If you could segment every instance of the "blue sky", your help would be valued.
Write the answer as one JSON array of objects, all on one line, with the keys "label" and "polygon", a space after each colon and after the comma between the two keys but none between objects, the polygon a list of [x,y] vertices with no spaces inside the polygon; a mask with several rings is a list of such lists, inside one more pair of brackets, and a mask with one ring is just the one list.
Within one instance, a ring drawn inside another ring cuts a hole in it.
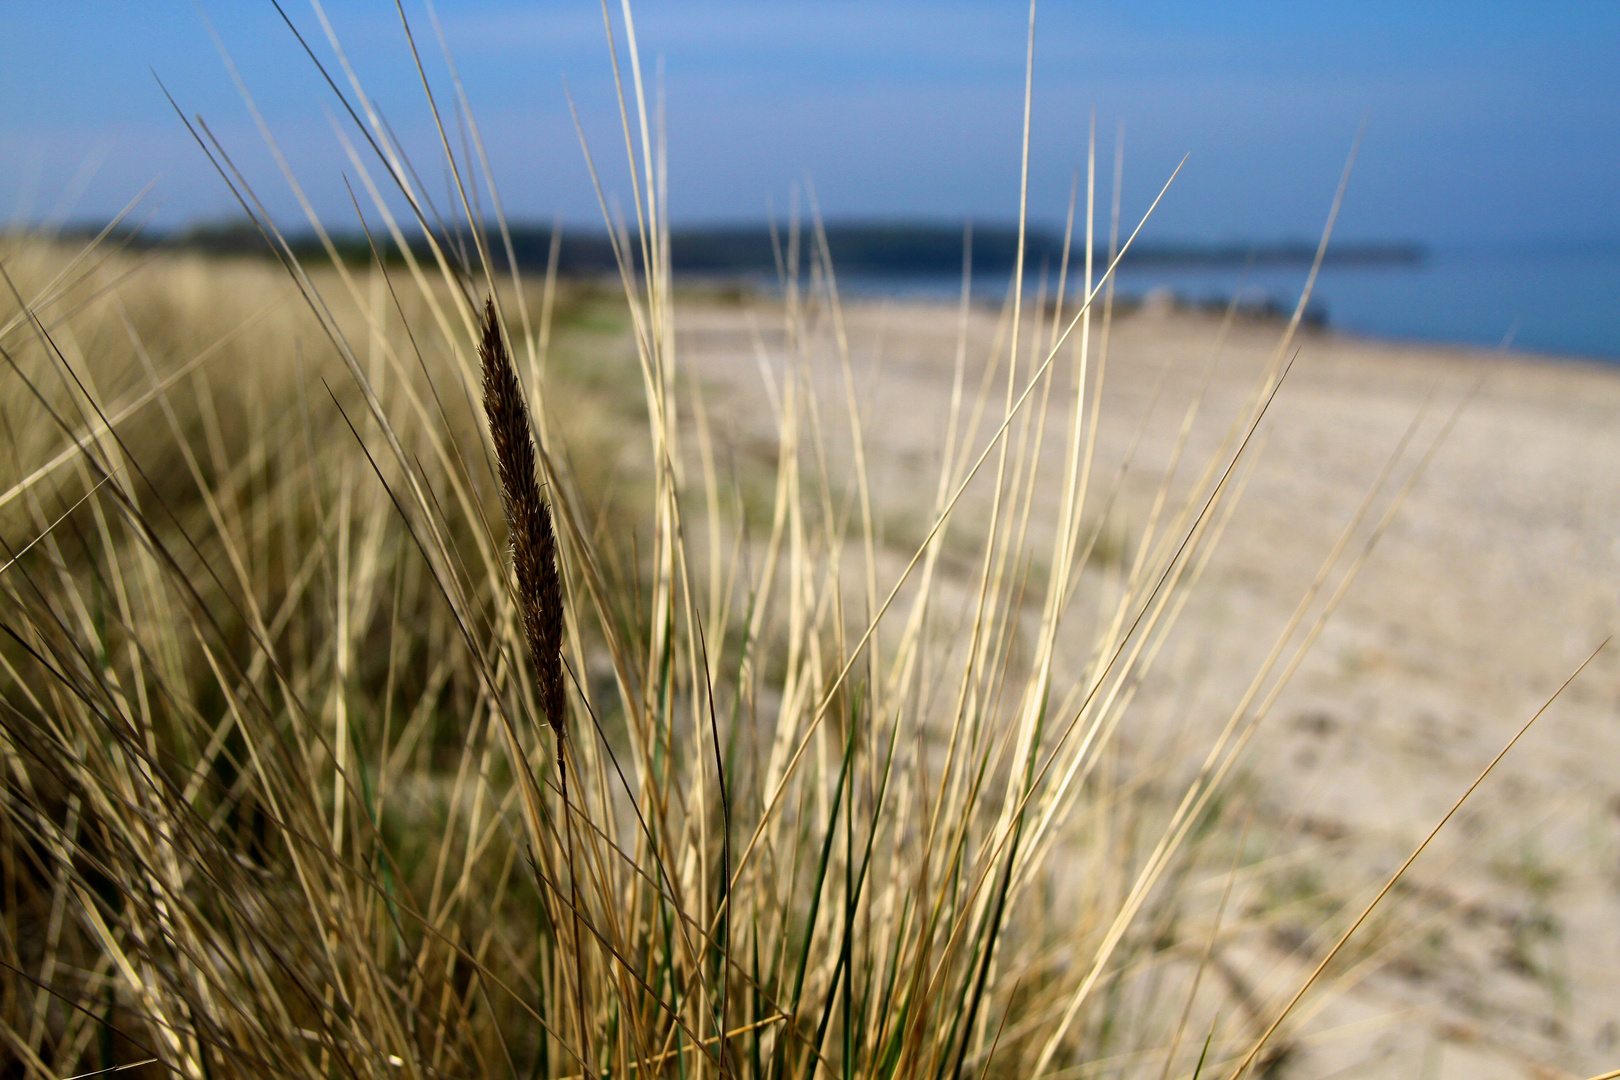
[{"label": "blue sky", "polygon": [[[1161,238],[1265,240],[1316,234],[1359,123],[1367,132],[1344,211],[1341,236],[1438,242],[1620,237],[1620,4],[1064,2],[1045,0],[1037,20],[1031,207],[1036,220],[1061,223],[1074,167],[1083,161],[1088,115],[1095,109],[1105,158],[1120,122],[1126,127],[1125,214],[1139,213],[1183,154],[1191,158],[1151,228]],[[661,62],[667,104],[672,215],[679,221],[757,221],[809,175],[826,215],[1011,220],[1017,211],[1019,133],[1027,10],[1020,2],[641,0],[633,9],[648,78]],[[67,0],[58,4],[0,0],[0,146],[0,220],[104,219],[152,182],[141,212],[164,226],[231,216],[235,204],[162,95],[155,72],[189,114],[200,113],[281,220],[297,225],[298,209],[212,42],[202,13],[211,21],[322,218],[341,226],[354,220],[342,179],[349,166],[331,124],[341,108],[267,0]],[[436,12],[473,104],[510,217],[600,221],[563,90],[566,78],[609,189],[627,202],[629,189],[600,9],[592,0],[527,3],[439,0]],[[329,14],[360,76],[437,195],[444,190],[435,134],[392,2],[328,0]],[[405,0],[432,79],[447,92],[445,66],[422,0]],[[326,61],[332,54],[307,0],[285,0],[288,13]]]}]

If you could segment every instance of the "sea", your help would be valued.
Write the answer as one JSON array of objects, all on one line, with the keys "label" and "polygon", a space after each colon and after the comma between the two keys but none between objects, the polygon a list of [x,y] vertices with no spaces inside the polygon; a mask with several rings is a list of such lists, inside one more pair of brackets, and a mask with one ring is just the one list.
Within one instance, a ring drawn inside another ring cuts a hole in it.
[{"label": "sea", "polygon": [[[1333,330],[1378,338],[1493,347],[1620,363],[1620,241],[1607,242],[1437,246],[1414,264],[1324,264],[1313,291],[1309,311]],[[1137,298],[1167,291],[1183,303],[1220,307],[1235,297],[1246,306],[1292,310],[1309,275],[1307,266],[1159,265],[1120,268],[1117,294]],[[960,296],[960,278],[840,275],[840,292],[860,296],[947,300]],[[977,299],[999,302],[1009,287],[1008,274],[975,276],[972,288]],[[1026,287],[1032,296],[1039,283],[1026,270]]]}]

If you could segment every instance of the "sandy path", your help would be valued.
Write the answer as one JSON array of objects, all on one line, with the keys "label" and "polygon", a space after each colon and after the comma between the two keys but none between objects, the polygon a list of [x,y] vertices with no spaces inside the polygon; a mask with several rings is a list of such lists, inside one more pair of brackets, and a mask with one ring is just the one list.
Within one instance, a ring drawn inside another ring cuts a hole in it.
[{"label": "sandy path", "polygon": [[[1245,779],[1272,844],[1308,848],[1313,883],[1343,901],[1368,895],[1510,737],[1620,622],[1620,368],[1304,334],[1295,363],[1262,428],[1264,446],[1226,538],[1135,712],[1145,719],[1129,740],[1153,746],[1161,727],[1222,722],[1405,431],[1429,402],[1413,443],[1421,451],[1462,397],[1474,394],[1256,739]],[[1325,1004],[1291,1066],[1295,1074],[1393,1077],[1588,1076],[1620,1065],[1620,645],[1611,645],[1587,668],[1414,870],[1397,901],[1407,936],[1384,950],[1378,970]],[[951,308],[869,305],[848,309],[852,365],[863,409],[879,517],[896,550],[926,530],[956,351],[957,317]],[[1110,484],[1140,431],[1140,444],[1112,518],[1129,546],[1139,535],[1189,403],[1202,393],[1219,320],[1190,313],[1139,311],[1113,325],[1093,494]],[[785,370],[777,315],[701,304],[680,316],[682,354],[710,388],[715,418],[735,453],[773,440],[758,360]],[[1183,493],[1245,405],[1279,338],[1280,326],[1238,323],[1227,336],[1171,493]],[[1303,969],[1287,953],[1314,928],[1304,915],[1233,943],[1224,961],[1263,1000],[1290,993]],[[996,335],[996,312],[976,309],[968,320],[967,383],[976,388]],[[842,386],[824,333],[807,366],[828,416],[842,414]],[[1041,491],[1057,489],[1062,424],[1054,401]],[[1030,544],[1044,551],[1057,495],[1038,506]],[[1077,659],[1090,631],[1079,618],[1071,633]],[[970,523],[984,494],[973,490],[962,511]]]}]

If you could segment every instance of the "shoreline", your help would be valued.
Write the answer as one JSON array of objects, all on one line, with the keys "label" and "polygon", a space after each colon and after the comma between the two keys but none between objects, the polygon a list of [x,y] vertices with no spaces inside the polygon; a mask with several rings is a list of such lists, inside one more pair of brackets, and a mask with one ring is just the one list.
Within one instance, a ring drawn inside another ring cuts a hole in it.
[{"label": "shoreline", "polygon": [[[1620,365],[1620,292],[1604,292],[1603,280],[1620,278],[1620,246],[1598,243],[1522,245],[1523,250],[1425,248],[1392,243],[1330,246],[1304,322],[1331,332],[1410,346],[1500,351],[1502,339],[1511,339],[1507,351],[1558,360]],[[1117,308],[1164,304],[1180,310],[1222,311],[1235,299],[1245,319],[1287,321],[1311,264],[1304,246],[1293,242],[1250,246],[1274,257],[1250,263],[1236,257],[1242,245],[1167,244],[1119,267],[1115,296]],[[841,294],[848,299],[957,306],[962,280],[959,260],[922,269],[876,267],[835,254],[832,263]],[[148,238],[132,231],[113,238],[133,251],[164,256],[273,262],[258,235],[222,225],[196,234],[177,233]],[[745,295],[769,303],[783,292],[774,269],[730,264],[675,268],[677,291]],[[583,231],[562,235],[592,249],[581,266],[560,265],[560,278],[616,292],[621,286],[607,241]],[[1010,268],[986,268],[976,255],[973,277],[974,304],[996,308],[1010,283]],[[550,228],[533,230],[518,255],[518,271],[526,282],[546,274]],[[338,255],[351,267],[373,263],[372,251],[364,240],[335,234]],[[1027,302],[1036,299],[1053,278],[1049,261],[1026,264]],[[329,256],[312,238],[289,238],[301,256],[323,265]],[[1486,280],[1435,281],[1460,267],[1474,274],[1491,267]],[[15,232],[0,234],[0,242],[31,243],[42,239]],[[1071,261],[1068,290],[1072,304],[1082,264]],[[807,265],[799,279],[802,294],[821,273]],[[1595,259],[1596,269],[1572,283],[1570,274]],[[59,230],[52,243],[69,243],[81,230]],[[396,252],[384,252],[389,265],[404,264]],[[727,229],[692,231],[726,238]],[[1556,269],[1549,281],[1535,269]]]},{"label": "shoreline", "polygon": [[[1540,363],[1568,363],[1620,370],[1620,353],[1574,352],[1524,346],[1513,342],[1495,345],[1449,337],[1406,335],[1361,330],[1334,324],[1331,311],[1307,306],[1299,331],[1334,336],[1369,345],[1421,350],[1458,351],[1485,359],[1498,360],[1516,357]],[[959,308],[959,278],[953,283],[940,279],[940,290],[893,288],[893,283],[840,275],[837,280],[842,304],[911,306],[956,312]],[[784,295],[778,285],[754,279],[679,274],[675,277],[677,294],[730,303],[779,303]],[[1150,289],[1144,293],[1115,293],[1115,318],[1131,318],[1155,307],[1176,317],[1221,318],[1231,297],[1203,299]],[[1252,326],[1284,329],[1292,314],[1292,306],[1243,303],[1236,308],[1236,321]],[[969,303],[973,311],[994,315],[1002,305],[977,289]],[[618,279],[586,279],[611,290],[620,289]],[[957,297],[945,295],[946,287],[958,289]],[[1026,307],[1035,300],[1033,293],[1026,298]],[[1045,310],[1053,310],[1049,300]]]}]

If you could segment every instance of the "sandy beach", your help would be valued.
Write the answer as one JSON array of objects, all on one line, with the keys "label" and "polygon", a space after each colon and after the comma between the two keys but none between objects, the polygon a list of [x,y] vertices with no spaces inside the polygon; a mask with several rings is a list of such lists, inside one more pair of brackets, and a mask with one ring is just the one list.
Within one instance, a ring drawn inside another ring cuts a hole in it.
[{"label": "sandy beach", "polygon": [[[1287,375],[1235,471],[1242,498],[1130,715],[1126,760],[1173,755],[1171,771],[1194,768],[1371,491],[1376,492],[1287,647],[1297,645],[1357,560],[1359,570],[1253,739],[1237,789],[1258,843],[1292,861],[1303,904],[1268,906],[1258,886],[1234,891],[1243,914],[1215,948],[1210,1011],[1275,1013],[1310,971],[1302,955],[1322,952],[1321,917],[1358,912],[1508,741],[1620,624],[1620,368],[1558,359],[1373,341],[1303,330],[1286,351]],[[1377,944],[1331,972],[1290,1055],[1287,1075],[1470,1078],[1591,1075],[1616,1067],[1620,1046],[1620,646],[1601,650],[1442,832],[1365,929]],[[1229,440],[1276,355],[1284,326],[1158,306],[1122,314],[1110,327],[1087,517],[1103,521],[1120,559],[1175,532],[1170,511],[1195,495],[1203,468],[1231,453]],[[864,302],[845,308],[851,377],[861,407],[884,565],[896,573],[930,522],[960,329],[955,307]],[[846,396],[833,326],[824,314],[799,347],[783,335],[780,309],[696,303],[676,317],[682,361],[703,383],[724,460],[775,440],[768,382],[801,377],[829,415],[842,416]],[[966,318],[965,394],[989,388],[985,416],[969,441],[976,451],[989,438],[1005,392],[1005,364],[985,378],[987,358],[1005,351],[996,308],[975,306]],[[1062,436],[1074,361],[1065,353],[1048,399],[1047,454],[1026,547],[1044,551],[1057,514]],[[1095,629],[1082,612],[1064,625],[1076,675]],[[1108,592],[1112,568],[1100,559],[1077,594],[1078,613]],[[976,542],[968,523],[944,572],[969,580]],[[983,518],[991,484],[976,480],[956,512],[963,523]],[[1096,378],[1103,329],[1093,323],[1089,377]],[[1183,432],[1186,443],[1170,481],[1163,481]]]}]

